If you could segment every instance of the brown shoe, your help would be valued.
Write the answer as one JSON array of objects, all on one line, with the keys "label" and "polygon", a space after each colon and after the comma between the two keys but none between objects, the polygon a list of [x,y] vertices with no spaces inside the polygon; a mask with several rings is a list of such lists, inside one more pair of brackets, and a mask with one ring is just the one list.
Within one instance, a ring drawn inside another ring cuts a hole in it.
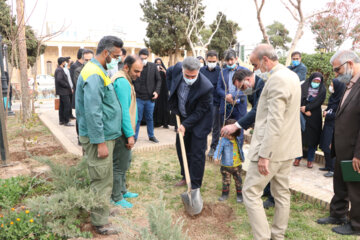
[{"label": "brown shoe", "polygon": [[183,179],[181,180],[174,185],[174,186],[178,187],[187,185],[186,184],[186,183],[185,179]]},{"label": "brown shoe", "polygon": [[295,160],[293,164],[295,166],[299,166],[300,165],[300,161],[302,160],[296,159]]},{"label": "brown shoe", "polygon": [[308,169],[309,168],[313,168],[313,162],[308,161],[307,164]]}]

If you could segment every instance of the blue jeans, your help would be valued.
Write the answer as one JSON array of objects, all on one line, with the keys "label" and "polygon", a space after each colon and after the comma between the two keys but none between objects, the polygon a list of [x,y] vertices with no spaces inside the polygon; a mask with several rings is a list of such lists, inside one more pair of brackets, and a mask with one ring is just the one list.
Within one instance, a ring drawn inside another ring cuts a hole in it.
[{"label": "blue jeans", "polygon": [[[307,157],[307,161],[312,162],[313,162],[315,157],[316,147],[308,146]],[[302,158],[303,157],[299,157],[295,159],[301,160]]]},{"label": "blue jeans", "polygon": [[138,115],[138,119],[136,127],[135,140],[137,140],[140,126],[141,121],[143,118],[143,114],[145,117],[147,127],[147,131],[148,135],[149,138],[154,137],[154,133],[153,114],[154,110],[155,102],[154,102],[150,100],[143,100],[139,98],[136,98],[137,103]]},{"label": "blue jeans", "polygon": [[313,162],[315,157],[315,155],[316,147],[309,146],[308,149],[307,159],[309,162]]}]

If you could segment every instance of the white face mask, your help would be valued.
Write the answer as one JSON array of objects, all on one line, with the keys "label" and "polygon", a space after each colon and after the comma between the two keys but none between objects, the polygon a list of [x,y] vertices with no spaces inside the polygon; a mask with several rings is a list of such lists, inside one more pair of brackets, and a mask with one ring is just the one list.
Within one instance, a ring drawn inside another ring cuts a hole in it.
[{"label": "white face mask", "polygon": [[210,62],[207,64],[207,65],[210,70],[214,69],[216,67],[217,63],[215,61],[214,63]]},{"label": "white face mask", "polygon": [[204,65],[204,63],[200,63],[200,67],[203,67]]},{"label": "white face mask", "polygon": [[[260,69],[261,74],[257,75],[265,81],[267,81],[270,76],[270,72],[269,74],[267,67],[265,65],[265,72],[261,72],[261,71]],[[262,59],[260,62],[260,66],[262,65],[263,61]]]},{"label": "white face mask", "polygon": [[353,69],[352,68],[349,72],[348,70],[348,66],[346,66],[345,69],[345,73],[340,75],[338,75],[337,79],[341,82],[347,85],[348,84],[349,84],[352,78],[353,73]]},{"label": "white face mask", "polygon": [[145,59],[142,60],[144,67],[147,63],[147,60]]},{"label": "white face mask", "polygon": [[334,89],[330,84],[329,89],[329,91],[330,93],[334,93]]},{"label": "white face mask", "polygon": [[183,77],[187,85],[191,85],[190,86],[197,80],[198,76],[197,74],[196,77],[192,79],[189,79],[185,77],[184,73],[183,72]]}]

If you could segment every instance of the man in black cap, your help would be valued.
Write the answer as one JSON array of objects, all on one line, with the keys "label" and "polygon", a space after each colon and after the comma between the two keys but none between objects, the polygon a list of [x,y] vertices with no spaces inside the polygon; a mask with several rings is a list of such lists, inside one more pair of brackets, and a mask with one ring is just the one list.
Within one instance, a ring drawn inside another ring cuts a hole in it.
[{"label": "man in black cap", "polygon": [[60,99],[59,114],[59,123],[60,125],[69,126],[75,126],[69,122],[70,115],[69,114],[71,110],[71,101],[70,97],[72,94],[72,89],[69,83],[68,78],[65,72],[64,71],[64,67],[66,63],[66,58],[62,57],[58,57],[58,66],[56,70],[55,71],[55,83],[56,95],[59,95]]}]

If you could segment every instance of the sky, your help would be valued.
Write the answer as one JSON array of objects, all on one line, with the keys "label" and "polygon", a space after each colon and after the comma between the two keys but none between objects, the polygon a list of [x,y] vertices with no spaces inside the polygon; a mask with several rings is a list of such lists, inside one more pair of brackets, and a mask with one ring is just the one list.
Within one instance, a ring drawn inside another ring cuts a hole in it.
[{"label": "sky", "polygon": [[[78,34],[74,35],[71,34],[66,37],[76,38],[85,34],[89,38],[99,38],[103,35],[115,32],[127,41],[132,41],[143,42],[145,37],[147,24],[141,20],[143,14],[140,4],[144,0],[64,0],[60,1],[48,0],[25,0],[25,12],[29,24],[35,29],[39,31],[41,30],[44,19],[58,28],[64,24],[69,27],[68,30]],[[204,6],[206,6],[205,13],[205,20],[206,24],[211,24],[219,11],[224,12],[228,19],[237,22],[242,29],[238,34],[238,41],[242,44],[248,46],[255,45],[261,41],[262,36],[256,16],[256,11],[254,0],[203,0]],[[265,0],[265,4],[262,13],[262,18],[264,26],[270,25],[275,21],[282,22],[290,32],[289,36],[293,39],[297,27],[297,23],[283,5],[280,0]],[[298,44],[296,49],[302,52],[313,53],[316,46],[315,37],[311,32],[309,25],[304,28],[304,34]],[[305,17],[317,11],[324,9],[326,4],[330,0],[302,0],[303,12]],[[8,0],[8,4],[16,6],[15,0]],[[345,42],[343,47],[347,47]]]}]

